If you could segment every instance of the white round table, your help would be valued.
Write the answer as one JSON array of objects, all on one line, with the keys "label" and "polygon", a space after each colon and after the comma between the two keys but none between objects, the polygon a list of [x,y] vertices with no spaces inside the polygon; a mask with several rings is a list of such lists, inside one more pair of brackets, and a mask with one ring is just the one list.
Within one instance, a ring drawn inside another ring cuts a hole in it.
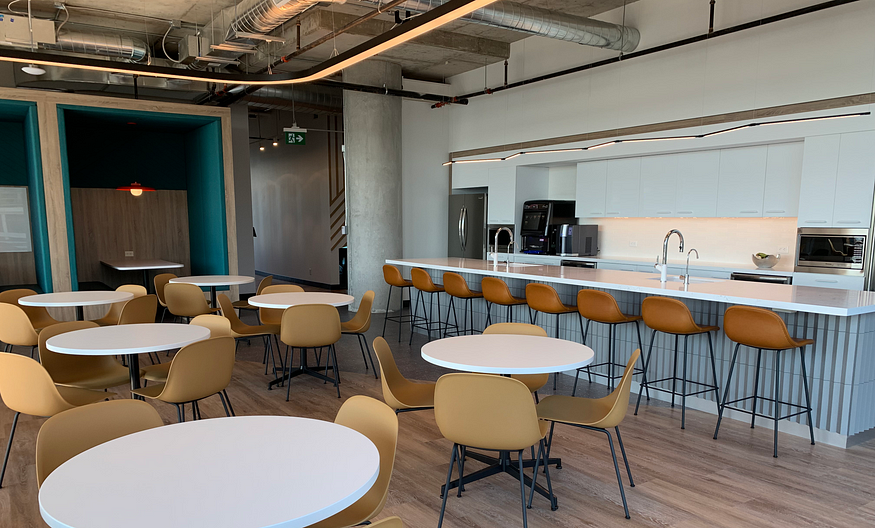
[{"label": "white round table", "polygon": [[[307,527],[329,517],[351,505],[371,488],[379,475],[379,452],[370,440],[354,430],[329,422],[304,418],[272,416],[250,416],[212,419],[163,426],[119,438],[85,451],[64,463],[48,476],[38,493],[41,516],[52,528],[189,528],[199,526],[217,528]],[[147,463],[134,454],[151,452],[161,445],[161,456],[151,457]],[[331,456],[300,456],[314,447]]]},{"label": "white round table", "polygon": [[254,282],[254,277],[235,275],[204,275],[202,276],[191,276],[174,278],[169,281],[172,283],[187,283],[202,287],[209,287],[211,296],[211,305],[213,308],[217,307],[216,290],[217,286],[227,286],[247,284]]},{"label": "white round table", "polygon": [[346,294],[333,293],[327,292],[287,292],[283,293],[273,293],[254,296],[247,299],[250,305],[258,307],[278,309],[285,309],[291,306],[310,304],[328,304],[337,307],[350,305],[355,301],[354,297]]},{"label": "white round table", "polygon": [[83,306],[90,306],[111,304],[131,300],[134,296],[131,292],[108,291],[75,291],[68,292],[41,294],[22,297],[18,301],[21,305],[43,307],[76,307],[77,320],[84,320]]},{"label": "white round table", "polygon": [[149,323],[145,324],[118,325],[84,329],[56,335],[46,341],[46,347],[51,351],[64,354],[93,356],[127,354],[132,389],[139,388],[139,361],[138,354],[143,353],[156,352],[175,349],[210,337],[210,330],[202,326],[168,323]]},{"label": "white round table", "polygon": [[594,358],[594,353],[591,348],[576,342],[548,337],[500,334],[488,334],[451,337],[430,342],[422,346],[421,355],[427,361],[436,365],[456,370],[471,372],[508,375],[515,374],[540,374],[561,372],[581,368],[591,364]]}]

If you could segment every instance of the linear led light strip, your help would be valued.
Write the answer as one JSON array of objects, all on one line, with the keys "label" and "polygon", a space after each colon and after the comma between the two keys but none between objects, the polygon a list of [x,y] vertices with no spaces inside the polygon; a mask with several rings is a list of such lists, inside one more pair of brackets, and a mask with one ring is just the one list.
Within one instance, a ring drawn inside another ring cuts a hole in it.
[{"label": "linear led light strip", "polygon": [[182,80],[251,85],[284,85],[311,82],[333,74],[360,62],[420,36],[492,3],[497,0],[451,0],[423,14],[408,20],[394,28],[313,67],[302,71],[252,75],[190,70],[130,63],[116,63],[94,58],[65,56],[14,49],[0,51],[0,61],[27,63],[34,65],[50,66]]},{"label": "linear led light strip", "polygon": [[769,122],[756,122],[729,128],[704,134],[630,139],[618,139],[584,147],[531,151],[521,151],[504,157],[492,158],[470,159],[449,161],[442,164],[444,166],[459,164],[494,162],[509,160],[524,155],[537,154],[560,153],[587,151],[623,143],[634,143],[696,139],[705,138],[749,128],[760,126],[838,119],[852,117],[868,116],[872,112],[862,112],[827,116],[789,119]]}]

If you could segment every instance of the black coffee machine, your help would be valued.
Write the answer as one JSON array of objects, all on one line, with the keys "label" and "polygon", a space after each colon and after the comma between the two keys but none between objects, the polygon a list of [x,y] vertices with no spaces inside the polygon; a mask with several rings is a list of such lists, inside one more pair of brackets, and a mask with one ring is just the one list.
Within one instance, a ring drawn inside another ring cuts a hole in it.
[{"label": "black coffee machine", "polygon": [[556,234],[561,224],[576,224],[574,201],[561,201],[540,200],[524,202],[520,231],[522,242],[521,253],[535,254],[556,255]]}]

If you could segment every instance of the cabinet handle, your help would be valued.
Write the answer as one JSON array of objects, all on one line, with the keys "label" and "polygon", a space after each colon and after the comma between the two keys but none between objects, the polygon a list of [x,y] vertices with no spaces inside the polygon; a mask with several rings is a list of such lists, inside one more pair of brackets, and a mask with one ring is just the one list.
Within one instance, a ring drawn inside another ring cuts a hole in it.
[{"label": "cabinet handle", "polygon": [[824,283],[838,283],[838,281],[836,280],[830,280],[816,279],[815,282]]},{"label": "cabinet handle", "polygon": [[598,212],[592,212],[589,214],[594,215],[599,215],[604,214],[600,211]]},{"label": "cabinet handle", "polygon": [[612,215],[616,215],[620,213],[618,212],[607,212],[607,214]]},{"label": "cabinet handle", "polygon": [[824,224],[828,222],[825,220],[806,220],[805,223],[814,224]]},{"label": "cabinet handle", "polygon": [[741,213],[739,214],[755,214],[760,212],[757,210],[743,210],[739,212]]},{"label": "cabinet handle", "polygon": [[836,223],[841,224],[859,224],[862,222],[860,221],[850,221],[846,220],[844,221],[841,220],[836,222]]},{"label": "cabinet handle", "polygon": [[657,214],[671,214],[671,211],[656,211]]},{"label": "cabinet handle", "polygon": [[694,212],[692,211],[678,211],[678,214],[691,214]]},{"label": "cabinet handle", "polygon": [[764,212],[771,214],[784,213],[787,211],[783,210],[768,210]]}]

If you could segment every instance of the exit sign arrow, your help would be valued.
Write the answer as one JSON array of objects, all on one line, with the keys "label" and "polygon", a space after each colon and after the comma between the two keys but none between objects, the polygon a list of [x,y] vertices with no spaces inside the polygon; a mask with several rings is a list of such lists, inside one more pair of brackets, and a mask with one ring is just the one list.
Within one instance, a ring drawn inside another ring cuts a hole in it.
[{"label": "exit sign arrow", "polygon": [[291,128],[284,128],[286,144],[293,145],[306,145],[307,129],[295,127]]}]

